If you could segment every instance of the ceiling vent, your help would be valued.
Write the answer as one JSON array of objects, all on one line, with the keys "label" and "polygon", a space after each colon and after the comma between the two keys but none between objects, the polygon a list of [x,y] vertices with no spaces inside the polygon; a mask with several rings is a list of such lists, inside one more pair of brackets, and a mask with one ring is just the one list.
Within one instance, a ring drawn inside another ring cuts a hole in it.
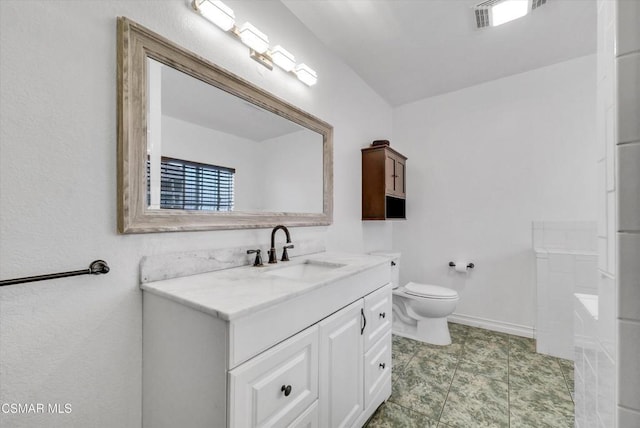
[{"label": "ceiling vent", "polygon": [[499,25],[521,17],[538,8],[545,4],[548,0],[488,0],[476,5],[474,9],[476,21],[476,25],[478,29]]}]

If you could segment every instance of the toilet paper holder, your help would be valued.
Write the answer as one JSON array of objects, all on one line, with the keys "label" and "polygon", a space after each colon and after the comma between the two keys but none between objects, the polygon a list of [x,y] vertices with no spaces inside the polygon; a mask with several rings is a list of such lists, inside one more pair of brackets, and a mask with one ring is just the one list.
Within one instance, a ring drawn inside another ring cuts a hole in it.
[{"label": "toilet paper holder", "polygon": [[[468,263],[467,268],[473,268],[475,267],[474,263]],[[449,264],[450,267],[455,267],[456,265],[456,263],[452,261],[450,261]]]}]

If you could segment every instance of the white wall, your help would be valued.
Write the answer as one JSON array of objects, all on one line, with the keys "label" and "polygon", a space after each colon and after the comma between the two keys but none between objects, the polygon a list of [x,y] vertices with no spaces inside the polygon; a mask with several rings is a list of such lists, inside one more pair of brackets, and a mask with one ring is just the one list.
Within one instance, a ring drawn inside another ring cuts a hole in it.
[{"label": "white wall", "polygon": [[97,277],[79,277],[0,288],[0,403],[71,403],[71,414],[0,415],[0,425],[15,427],[48,426],[139,427],[141,416],[141,298],[138,265],[144,255],[235,246],[269,241],[269,230],[172,233],[121,236],[116,233],[116,16],[126,16],[334,125],[334,224],[327,228],[297,228],[291,232],[294,240],[309,237],[327,238],[328,248],[359,251],[390,246],[391,225],[367,226],[360,221],[360,147],[391,134],[391,111],[388,105],[319,42],[278,1],[227,1],[239,20],[249,20],[266,33],[275,44],[281,43],[319,72],[319,83],[311,89],[276,69],[271,73],[249,58],[247,48],[194,13],[188,1],[0,1],[0,279],[84,268],[92,259],[103,258],[112,266],[110,274]]},{"label": "white wall", "polygon": [[[394,248],[403,252],[401,282],[415,281],[442,285],[456,289],[461,297],[455,313],[461,317],[529,335],[534,322],[534,280],[531,229],[531,220],[590,220],[595,218],[595,56],[587,56],[394,108],[393,146],[407,156],[407,221],[394,223],[393,238]],[[453,273],[448,267],[448,261],[469,260],[477,265],[467,276]]]}]

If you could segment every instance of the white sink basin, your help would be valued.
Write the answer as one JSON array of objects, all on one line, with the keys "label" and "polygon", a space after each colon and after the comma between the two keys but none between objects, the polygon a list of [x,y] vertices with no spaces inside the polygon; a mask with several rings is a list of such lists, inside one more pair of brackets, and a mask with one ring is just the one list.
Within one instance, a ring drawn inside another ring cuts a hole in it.
[{"label": "white sink basin", "polygon": [[324,263],[307,260],[301,263],[293,265],[280,267],[269,271],[265,273],[266,275],[277,276],[285,278],[296,279],[317,278],[318,276],[344,266],[344,264]]}]

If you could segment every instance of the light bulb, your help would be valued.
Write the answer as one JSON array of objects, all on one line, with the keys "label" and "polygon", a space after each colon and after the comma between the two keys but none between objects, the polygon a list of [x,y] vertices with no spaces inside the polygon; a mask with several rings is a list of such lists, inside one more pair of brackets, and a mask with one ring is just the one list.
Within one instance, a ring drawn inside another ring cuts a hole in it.
[{"label": "light bulb", "polygon": [[262,54],[262,53],[266,52],[269,46],[268,37],[254,26],[248,22],[244,23],[240,30],[240,38],[243,43],[255,51]]},{"label": "light bulb", "polygon": [[295,71],[298,78],[302,82],[309,86],[315,85],[317,82],[317,76],[316,72],[305,64],[301,64],[296,67]]},{"label": "light bulb", "polygon": [[194,3],[195,7],[200,13],[205,18],[216,25],[224,31],[229,31],[235,25],[235,16],[233,10],[227,6],[222,1],[214,0],[196,0]]},{"label": "light bulb", "polygon": [[294,69],[295,65],[295,57],[281,46],[277,44],[271,52],[271,57],[274,63],[283,69],[288,72]]}]

